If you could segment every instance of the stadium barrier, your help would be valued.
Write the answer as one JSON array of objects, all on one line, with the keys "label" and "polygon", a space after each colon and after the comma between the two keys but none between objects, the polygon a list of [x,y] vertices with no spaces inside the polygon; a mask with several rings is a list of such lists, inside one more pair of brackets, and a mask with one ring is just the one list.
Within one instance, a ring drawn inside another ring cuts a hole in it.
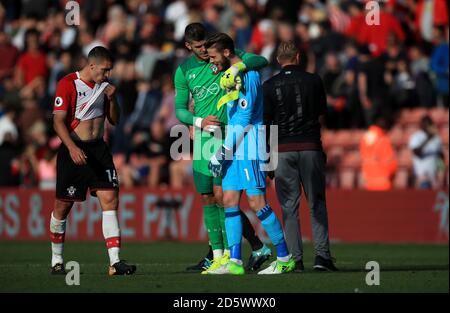
[{"label": "stadium barrier", "polygon": [[[448,243],[449,235],[448,208],[448,191],[398,190],[386,192],[371,192],[360,190],[328,190],[327,199],[331,240],[345,242],[402,243]],[[119,214],[122,236],[124,240],[150,241],[159,240],[206,241],[207,235],[203,225],[203,218],[200,198],[193,189],[177,191],[171,190],[154,190],[138,188],[130,190],[121,190]],[[0,189],[0,241],[19,240],[48,240],[50,214],[54,199],[54,192],[35,189]],[[69,217],[66,238],[70,240],[102,240],[101,219],[101,209],[97,199],[89,196],[85,202],[75,204]],[[302,198],[300,215],[302,231],[305,240],[311,240],[310,214],[306,201]],[[262,239],[267,241],[268,239],[255,215],[249,211],[247,203],[244,199],[243,207]],[[277,214],[281,218],[280,208],[273,188],[268,188],[268,199]]]}]

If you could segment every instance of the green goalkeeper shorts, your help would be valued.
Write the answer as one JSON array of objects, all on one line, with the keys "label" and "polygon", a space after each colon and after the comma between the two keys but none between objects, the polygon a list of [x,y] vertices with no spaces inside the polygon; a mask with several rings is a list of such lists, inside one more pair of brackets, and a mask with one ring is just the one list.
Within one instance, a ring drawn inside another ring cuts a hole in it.
[{"label": "green goalkeeper shorts", "polygon": [[196,171],[193,171],[193,174],[194,182],[197,192],[203,194],[209,194],[213,193],[213,186],[221,186],[222,182],[222,178],[218,177],[208,176]]}]

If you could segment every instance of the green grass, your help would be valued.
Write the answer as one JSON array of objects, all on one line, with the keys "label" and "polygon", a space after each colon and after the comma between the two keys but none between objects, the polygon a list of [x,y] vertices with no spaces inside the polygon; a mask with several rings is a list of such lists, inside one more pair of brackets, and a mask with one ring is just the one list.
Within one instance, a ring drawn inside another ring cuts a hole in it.
[{"label": "green grass", "polygon": [[[164,292],[192,292],[199,293],[218,292],[222,293],[237,292],[271,292],[280,293],[333,292],[354,293],[356,288],[361,292],[449,292],[449,255],[448,245],[388,245],[366,244],[333,244],[332,248],[340,271],[335,273],[316,272],[312,270],[313,257],[312,245],[305,245],[305,273],[267,276],[251,274],[239,277],[229,276],[212,276],[184,272],[185,267],[199,260],[206,250],[206,245],[199,243],[158,242],[140,243],[124,243],[122,249],[122,258],[138,265],[138,270],[135,276],[123,277],[110,277],[106,275],[107,267],[107,255],[104,243],[68,242],[65,248],[65,262],[72,260],[79,262],[81,267],[80,286],[66,286],[64,276],[56,277],[49,275],[50,244],[46,242],[0,242],[0,292]],[[372,259],[380,263],[380,286],[367,286],[365,282],[366,273],[365,264]],[[248,245],[244,246],[243,256],[249,257]]]}]

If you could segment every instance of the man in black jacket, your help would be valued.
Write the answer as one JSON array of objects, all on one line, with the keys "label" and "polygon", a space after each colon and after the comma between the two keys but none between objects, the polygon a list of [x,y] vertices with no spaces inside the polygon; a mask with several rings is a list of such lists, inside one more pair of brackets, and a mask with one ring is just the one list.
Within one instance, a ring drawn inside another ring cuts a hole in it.
[{"label": "man in black jacket", "polygon": [[282,67],[281,72],[265,82],[263,86],[264,96],[264,119],[265,125],[278,125],[278,163],[275,170],[276,184],[276,192],[282,208],[287,244],[289,249],[296,261],[296,271],[300,272],[304,270],[303,259],[303,251],[298,212],[301,192],[300,185],[302,185],[311,210],[311,219],[315,252],[315,258],[314,269],[319,270],[336,271],[330,252],[328,229],[328,221],[325,194],[325,169],[326,157],[322,149],[319,118],[325,114],[326,106],[326,96],[322,81],[318,75],[307,73],[299,68],[299,51],[293,42],[282,42],[279,47],[277,53],[277,59]]}]

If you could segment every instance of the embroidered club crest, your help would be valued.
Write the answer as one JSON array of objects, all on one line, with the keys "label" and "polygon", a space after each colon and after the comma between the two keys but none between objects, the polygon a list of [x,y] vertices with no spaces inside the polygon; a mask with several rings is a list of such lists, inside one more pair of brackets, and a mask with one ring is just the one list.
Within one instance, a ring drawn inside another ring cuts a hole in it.
[{"label": "embroidered club crest", "polygon": [[69,186],[71,187],[67,188],[68,195],[69,197],[73,197],[76,191],[76,187],[75,189],[73,186]]},{"label": "embroidered club crest", "polygon": [[219,72],[218,67],[216,65],[212,64],[210,67],[210,68],[214,75],[218,74]]}]

